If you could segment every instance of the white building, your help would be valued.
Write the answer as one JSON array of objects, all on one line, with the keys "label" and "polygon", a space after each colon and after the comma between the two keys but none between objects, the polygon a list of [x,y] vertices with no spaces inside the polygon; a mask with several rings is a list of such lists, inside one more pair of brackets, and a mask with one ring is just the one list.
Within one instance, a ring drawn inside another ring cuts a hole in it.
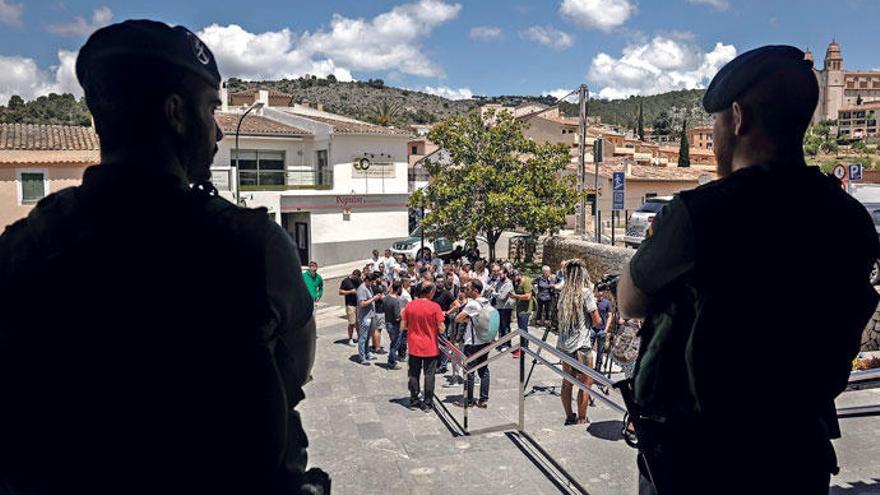
[{"label": "white building", "polygon": [[[240,120],[247,107],[232,108],[225,105],[215,116],[224,134],[212,167],[214,182],[223,195],[232,200],[238,192],[241,203],[249,207],[266,207],[275,220],[289,232],[298,248],[302,263],[313,259],[323,266],[368,258],[372,249],[384,249],[408,235],[408,194],[407,132],[397,129],[381,127],[302,105],[270,107],[267,91],[258,91],[254,99],[264,104]],[[235,152],[235,132],[240,121],[238,153]],[[235,173],[236,157],[240,172]]]}]

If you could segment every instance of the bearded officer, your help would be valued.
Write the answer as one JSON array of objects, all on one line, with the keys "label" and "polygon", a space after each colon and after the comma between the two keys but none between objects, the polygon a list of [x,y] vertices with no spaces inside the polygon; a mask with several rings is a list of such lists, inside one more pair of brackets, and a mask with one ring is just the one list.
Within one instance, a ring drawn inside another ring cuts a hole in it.
[{"label": "bearded officer", "polygon": [[[679,494],[702,493],[772,493],[827,494],[831,474],[838,470],[831,439],[840,437],[834,400],[847,384],[852,360],[859,350],[861,332],[877,305],[878,295],[868,282],[871,265],[880,253],[876,232],[866,209],[841,189],[839,182],[805,164],[802,142],[818,101],[818,86],[811,64],[799,49],[788,46],[767,46],[741,54],[718,72],[705,94],[702,105],[714,119],[714,148],[720,180],[680,194],[654,219],[650,235],[634,255],[619,285],[619,305],[624,318],[645,317],[640,355],[631,388],[640,448],[641,493]],[[781,356],[793,356],[794,369],[779,376],[770,368],[750,364],[778,362]],[[831,308],[821,294],[829,289],[837,295]],[[767,297],[754,300],[756,289]]]},{"label": "bearded officer", "polygon": [[221,79],[212,52],[188,29],[139,19],[112,25],[96,31],[79,52],[75,69],[101,141],[101,164],[87,169],[81,186],[63,190],[42,200],[27,217],[8,228],[0,241],[0,390],[0,491],[18,494],[93,493],[321,493],[329,491],[329,478],[319,470],[306,471],[306,436],[294,407],[299,403],[314,360],[315,334],[311,300],[300,275],[300,260],[288,234],[261,209],[242,209],[218,197],[210,182],[210,166],[222,135],[212,114],[221,103],[217,94]]}]

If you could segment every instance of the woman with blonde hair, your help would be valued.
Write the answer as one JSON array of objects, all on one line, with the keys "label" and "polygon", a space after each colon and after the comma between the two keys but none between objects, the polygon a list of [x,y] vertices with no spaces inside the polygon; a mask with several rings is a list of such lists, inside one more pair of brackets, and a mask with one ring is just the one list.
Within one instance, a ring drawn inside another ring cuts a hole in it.
[{"label": "woman with blonde hair", "polygon": [[[556,348],[589,367],[592,368],[591,343],[591,328],[599,324],[601,320],[593,293],[593,287],[585,263],[577,258],[564,263],[563,272],[565,282],[561,288],[557,305],[558,325],[559,331]],[[572,384],[564,380],[562,386],[561,397],[566,416],[565,425],[588,423],[587,410],[590,396],[579,389],[577,396],[577,416],[572,411]],[[569,365],[563,362],[563,371],[574,376],[585,385],[592,386],[592,379],[587,375],[579,372]]]}]

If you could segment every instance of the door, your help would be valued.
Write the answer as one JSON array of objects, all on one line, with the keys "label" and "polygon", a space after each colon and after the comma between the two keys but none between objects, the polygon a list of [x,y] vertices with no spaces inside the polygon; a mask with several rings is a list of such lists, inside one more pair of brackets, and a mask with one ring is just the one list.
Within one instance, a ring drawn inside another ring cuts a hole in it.
[{"label": "door", "polygon": [[307,222],[300,222],[298,221],[294,223],[294,242],[296,246],[301,263],[301,264],[305,265],[310,261],[309,244],[309,227]]}]

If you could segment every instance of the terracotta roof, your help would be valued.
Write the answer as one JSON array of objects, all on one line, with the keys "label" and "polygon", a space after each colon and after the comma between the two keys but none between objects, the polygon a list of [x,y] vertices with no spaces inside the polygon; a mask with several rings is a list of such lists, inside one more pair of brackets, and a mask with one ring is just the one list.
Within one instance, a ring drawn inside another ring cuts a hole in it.
[{"label": "terracotta roof", "polygon": [[[240,132],[243,135],[289,136],[312,135],[311,131],[299,128],[291,125],[283,124],[261,116],[250,114],[242,121]],[[216,112],[215,117],[224,134],[234,134],[241,114],[237,113],[230,113]]]},{"label": "terracotta roof", "polygon": [[300,115],[305,118],[333,126],[334,133],[341,134],[369,134],[388,135],[411,136],[409,132],[403,129],[391,128],[362,122],[337,120],[335,119],[307,114]]},{"label": "terracotta roof", "polygon": [[63,164],[94,164],[100,162],[100,143],[97,135],[92,127],[79,126],[21,124],[0,124],[0,164],[25,164],[40,165]]},{"label": "terracotta roof", "polygon": [[100,143],[94,128],[83,126],[21,124],[20,124],[0,124],[0,150],[24,150],[33,151],[38,150],[67,151],[72,150],[83,151],[100,149]]}]

